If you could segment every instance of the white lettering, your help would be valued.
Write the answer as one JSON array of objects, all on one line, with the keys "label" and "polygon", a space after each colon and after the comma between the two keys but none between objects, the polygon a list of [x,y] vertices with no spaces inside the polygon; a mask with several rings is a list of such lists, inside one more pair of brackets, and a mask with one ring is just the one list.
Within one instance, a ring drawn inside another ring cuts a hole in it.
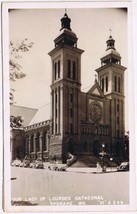
[{"label": "white lettering", "polygon": [[36,201],[37,199],[37,197],[29,197],[24,199],[26,200],[24,201]]},{"label": "white lettering", "polygon": [[67,201],[62,202],[64,201],[56,202],[54,202],[50,201],[50,205],[55,206],[59,206],[57,205],[61,206],[68,205],[73,205],[71,201],[67,202]]},{"label": "white lettering", "polygon": [[75,196],[75,200],[77,201],[84,200],[103,200],[103,197],[102,196],[98,196],[94,195],[96,196]]},{"label": "white lettering", "polygon": [[44,201],[46,198],[47,197],[40,197],[40,201]]},{"label": "white lettering", "polygon": [[69,196],[52,196],[54,197],[49,197],[49,201],[70,201],[71,199],[71,197]]}]

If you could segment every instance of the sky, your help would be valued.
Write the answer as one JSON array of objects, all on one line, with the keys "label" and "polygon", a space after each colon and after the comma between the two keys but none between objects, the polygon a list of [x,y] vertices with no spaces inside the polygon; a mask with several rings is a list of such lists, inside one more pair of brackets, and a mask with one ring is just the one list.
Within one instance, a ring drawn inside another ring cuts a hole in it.
[{"label": "sky", "polygon": [[[65,9],[18,9],[10,10],[9,17],[9,39],[15,42],[20,41],[26,38],[34,44],[30,51],[22,54],[22,58],[17,61],[22,67],[21,71],[25,73],[26,77],[13,83],[15,90],[15,97],[16,105],[34,108],[39,108],[50,103],[50,99],[51,69],[51,60],[48,54],[54,47],[54,40],[59,34],[61,26],[60,20],[63,16],[65,12]],[[128,32],[127,21],[127,15],[126,10],[118,8],[80,8],[76,9],[72,8],[66,8],[68,16],[71,20],[71,30],[77,35],[78,39],[77,47],[84,50],[81,59],[81,76],[82,90],[88,90],[94,83],[96,71],[95,70],[101,66],[100,59],[104,54],[106,49],[106,42],[110,35],[110,28],[112,37],[115,39],[115,47],[122,57],[122,65],[128,68],[127,32]],[[127,82],[128,69],[125,72],[125,86]],[[127,89],[125,90],[125,95],[127,95]],[[127,101],[127,96],[126,97],[126,103]]]}]

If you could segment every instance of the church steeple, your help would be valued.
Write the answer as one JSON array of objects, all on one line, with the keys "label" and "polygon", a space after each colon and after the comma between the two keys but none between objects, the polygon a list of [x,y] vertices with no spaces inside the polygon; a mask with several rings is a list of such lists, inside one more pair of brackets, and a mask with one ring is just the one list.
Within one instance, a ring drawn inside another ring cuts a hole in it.
[{"label": "church steeple", "polygon": [[121,65],[121,57],[120,55],[115,48],[115,41],[111,35],[110,35],[108,40],[106,41],[107,47],[105,53],[101,59],[101,65],[96,71],[98,74],[98,78],[99,84],[105,97],[109,100],[111,100],[110,103],[111,115],[110,117],[111,137],[113,143],[115,138],[119,139],[117,138],[123,137],[124,129],[124,107],[125,103],[124,98],[124,72],[126,69],[125,67]]},{"label": "church steeple", "polygon": [[71,20],[68,16],[66,12],[65,13],[63,17],[62,19],[61,17],[61,27],[60,32],[61,32],[58,37],[54,40],[55,44],[55,47],[57,47],[61,45],[61,46],[63,45],[67,45],[73,47],[77,47],[77,39],[78,41],[76,34],[71,30],[70,25]]},{"label": "church steeple", "polygon": [[114,64],[121,65],[121,58],[120,54],[116,51],[115,45],[115,41],[111,35],[110,35],[107,41],[106,40],[107,48],[105,52],[105,53],[101,59],[101,66],[108,65],[113,63]]},{"label": "church steeple", "polygon": [[115,46],[115,41],[112,36],[110,33],[110,35],[107,41],[106,40],[107,48],[105,52],[105,53],[101,59],[101,67],[97,69],[96,70],[98,74],[98,78],[101,88],[105,95],[107,95],[113,93],[124,95],[124,70],[126,69],[125,67],[121,65],[121,58],[120,54],[116,51]]},{"label": "church steeple", "polygon": [[107,45],[107,47],[106,51],[110,49],[116,50],[115,49],[115,40],[113,39],[111,35],[110,35],[108,40],[106,41]]},{"label": "church steeple", "polygon": [[71,20],[68,16],[66,12],[61,20],[61,27],[60,32],[62,29],[66,29],[71,30],[70,25]]}]

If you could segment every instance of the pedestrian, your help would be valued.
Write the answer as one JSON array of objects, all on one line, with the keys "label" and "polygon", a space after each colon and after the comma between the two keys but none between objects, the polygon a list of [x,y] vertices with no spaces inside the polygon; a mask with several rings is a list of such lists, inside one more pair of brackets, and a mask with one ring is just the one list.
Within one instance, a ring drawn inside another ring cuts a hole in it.
[{"label": "pedestrian", "polygon": [[97,168],[97,172],[99,172],[100,168],[100,166],[99,162],[97,162],[96,167]]}]

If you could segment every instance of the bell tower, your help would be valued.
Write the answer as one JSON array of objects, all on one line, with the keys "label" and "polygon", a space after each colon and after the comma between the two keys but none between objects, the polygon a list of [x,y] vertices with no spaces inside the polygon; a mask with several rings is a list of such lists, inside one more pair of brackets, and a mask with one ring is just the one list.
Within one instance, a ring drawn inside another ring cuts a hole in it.
[{"label": "bell tower", "polygon": [[119,139],[124,137],[125,127],[125,120],[124,111],[125,107],[124,86],[124,72],[126,69],[125,67],[121,65],[121,58],[120,54],[116,51],[115,46],[115,41],[112,37],[111,35],[110,35],[108,40],[106,41],[107,47],[106,51],[104,55],[101,59],[101,67],[95,70],[98,74],[98,78],[100,86],[106,98],[110,100],[110,116],[111,136],[111,140],[112,146],[117,138],[118,139]]},{"label": "bell tower", "polygon": [[[67,153],[70,152],[67,145],[68,139],[79,139],[80,122],[79,113],[80,94],[81,88],[81,55],[84,51],[78,48],[77,47],[77,41],[78,39],[75,33],[71,29],[70,25],[71,21],[66,12],[61,20],[61,27],[59,35],[54,40],[55,47],[49,54],[51,58],[52,66],[52,72],[51,95],[51,118],[52,122],[51,126],[50,141],[49,157],[51,158],[55,156],[63,162],[66,162]],[[73,154],[73,148],[72,151]]]}]

